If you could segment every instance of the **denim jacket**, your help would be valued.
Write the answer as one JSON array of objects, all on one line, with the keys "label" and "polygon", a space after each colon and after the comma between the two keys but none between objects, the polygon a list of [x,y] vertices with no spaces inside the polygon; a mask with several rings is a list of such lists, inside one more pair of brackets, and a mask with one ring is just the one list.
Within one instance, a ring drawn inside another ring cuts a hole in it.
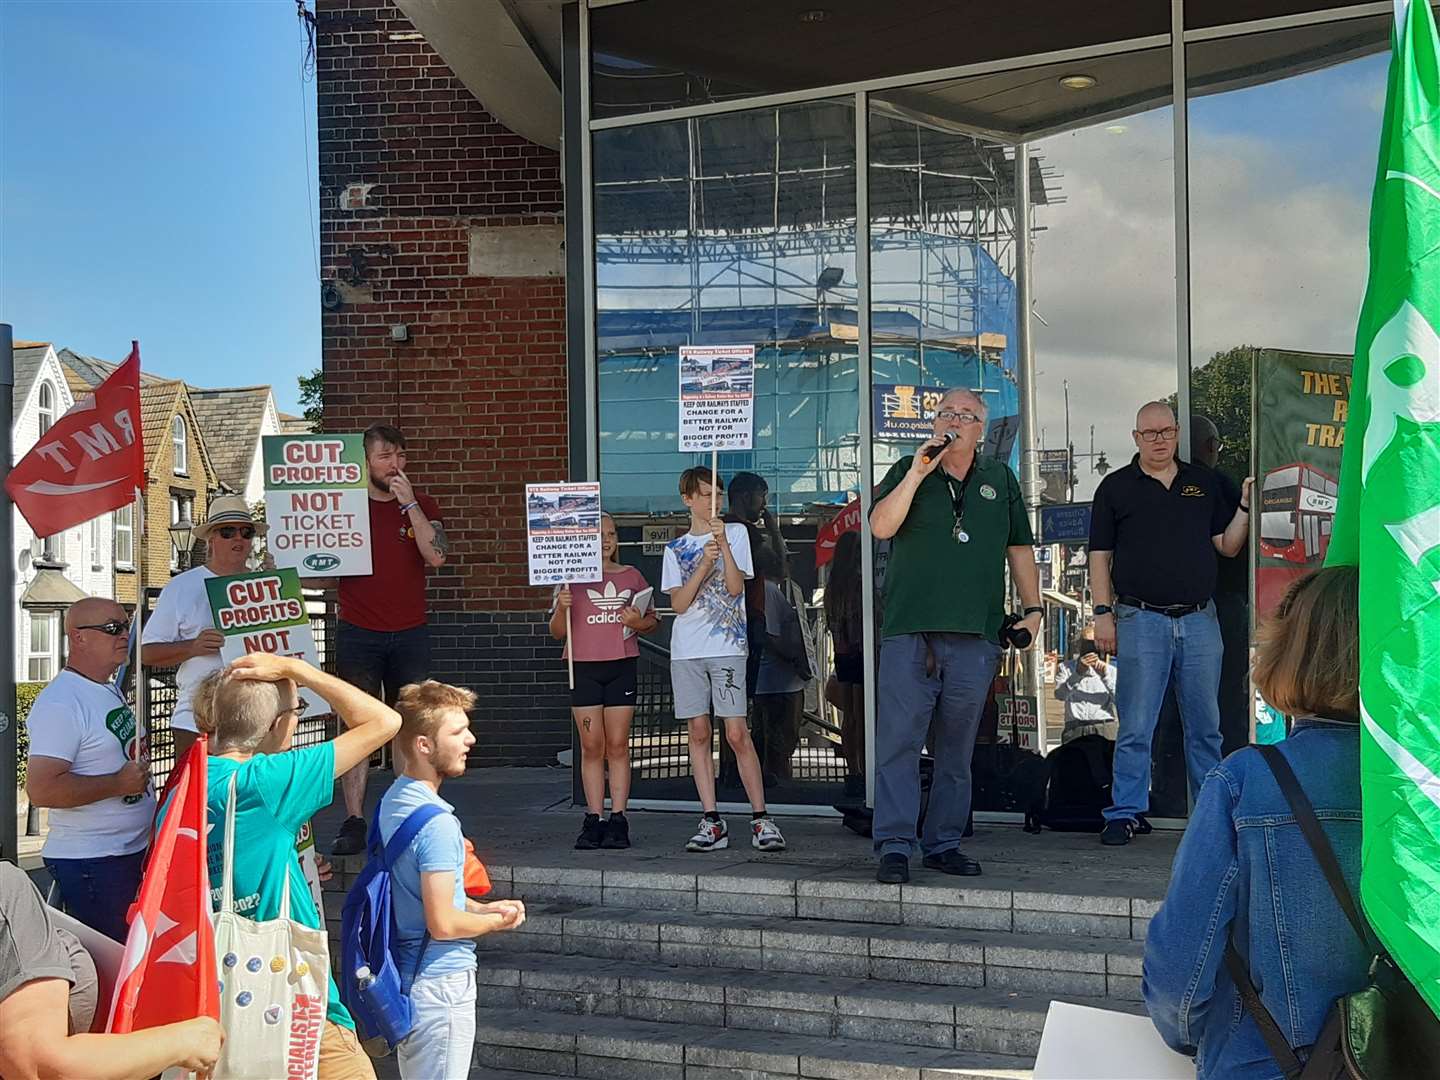
[{"label": "denim jacket", "polygon": [[[1143,968],[1143,996],[1156,1027],[1172,1049],[1196,1056],[1198,1080],[1279,1080],[1283,1076],[1242,1004],[1222,960],[1231,933],[1262,999],[1294,1048],[1312,1045],[1335,998],[1366,986],[1369,959],[1332,893],[1267,765],[1254,748],[1233,753],[1208,775],[1177,854],[1166,899],[1148,929]],[[1278,745],[1309,797],[1353,893],[1358,895],[1361,841],[1358,725],[1316,719],[1298,721],[1291,736]]]}]

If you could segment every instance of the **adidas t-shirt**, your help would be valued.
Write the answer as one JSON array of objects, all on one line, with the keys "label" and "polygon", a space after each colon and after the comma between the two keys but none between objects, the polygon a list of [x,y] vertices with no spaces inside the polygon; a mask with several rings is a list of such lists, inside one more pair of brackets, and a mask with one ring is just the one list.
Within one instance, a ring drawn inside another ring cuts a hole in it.
[{"label": "adidas t-shirt", "polygon": [[633,603],[634,597],[649,585],[638,569],[626,566],[616,571],[606,571],[601,582],[570,584],[572,598],[570,636],[575,648],[574,659],[580,662],[607,661],[639,656],[639,645],[637,636],[624,637],[620,614],[622,610]]},{"label": "adidas t-shirt", "polygon": [[[96,682],[65,668],[36,697],[27,720],[30,742],[29,754],[69,762],[71,772],[79,776],[110,775],[120,770],[127,761],[137,760],[138,748],[134,715],[113,686]],[[108,798],[87,805],[50,810],[50,829],[43,850],[44,857],[55,859],[86,859],[130,855],[146,848],[156,802],[149,788],[142,794]]]}]

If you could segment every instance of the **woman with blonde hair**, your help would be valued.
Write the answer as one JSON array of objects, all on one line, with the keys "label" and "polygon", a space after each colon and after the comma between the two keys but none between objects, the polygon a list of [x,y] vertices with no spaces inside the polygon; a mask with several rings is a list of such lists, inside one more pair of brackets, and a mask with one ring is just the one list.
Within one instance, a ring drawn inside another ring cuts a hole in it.
[{"label": "woman with blonde hair", "polygon": [[[1232,753],[1206,778],[1175,860],[1167,895],[1146,936],[1142,991],[1153,1022],[1170,1047],[1196,1058],[1198,1080],[1279,1080],[1285,1074],[1256,1018],[1255,1001],[1273,1019],[1287,1047],[1304,1054],[1316,1041],[1337,997],[1364,988],[1371,957],[1343,910],[1281,786],[1280,775],[1290,772],[1309,801],[1351,896],[1358,895],[1361,839],[1359,725],[1358,569],[1334,566],[1295,581],[1273,615],[1258,627],[1253,679],[1264,699],[1293,718],[1292,734],[1275,748],[1284,760],[1273,767],[1255,746]],[[1241,988],[1258,996],[1245,1004]]]}]

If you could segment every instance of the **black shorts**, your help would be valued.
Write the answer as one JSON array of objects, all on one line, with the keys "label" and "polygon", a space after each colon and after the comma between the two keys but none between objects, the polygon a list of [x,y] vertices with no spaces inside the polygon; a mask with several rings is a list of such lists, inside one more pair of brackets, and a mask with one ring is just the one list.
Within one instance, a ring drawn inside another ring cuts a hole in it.
[{"label": "black shorts", "polygon": [[604,661],[574,662],[574,688],[571,694],[572,707],[633,707],[636,703],[638,657]]}]

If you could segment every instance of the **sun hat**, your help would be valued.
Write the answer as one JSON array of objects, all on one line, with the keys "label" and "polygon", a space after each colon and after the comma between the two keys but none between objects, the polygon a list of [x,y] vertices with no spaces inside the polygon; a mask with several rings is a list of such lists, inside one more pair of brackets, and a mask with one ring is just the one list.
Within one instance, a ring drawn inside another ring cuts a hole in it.
[{"label": "sun hat", "polygon": [[192,536],[197,540],[207,540],[214,529],[227,525],[248,525],[254,528],[256,535],[264,537],[267,533],[268,527],[265,521],[255,519],[243,498],[237,495],[220,495],[211,500],[207,509],[207,515],[204,521],[195,525]]}]

